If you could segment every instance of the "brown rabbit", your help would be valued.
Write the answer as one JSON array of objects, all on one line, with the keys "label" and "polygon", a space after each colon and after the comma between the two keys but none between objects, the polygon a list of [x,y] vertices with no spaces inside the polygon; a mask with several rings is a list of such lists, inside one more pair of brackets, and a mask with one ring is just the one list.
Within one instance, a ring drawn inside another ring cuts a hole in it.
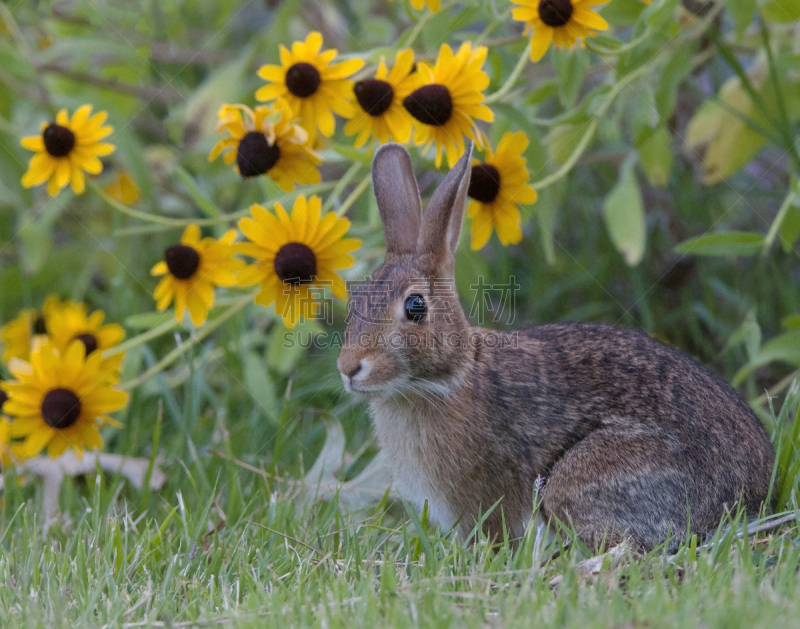
[{"label": "brown rabbit", "polygon": [[436,191],[424,215],[410,157],[402,145],[386,144],[377,151],[373,164],[373,184],[384,227],[387,250],[385,261],[366,283],[351,291],[350,312],[338,366],[347,390],[367,395],[382,451],[388,456],[397,490],[420,506],[427,499],[432,520],[463,535],[471,530],[479,514],[503,498],[484,525],[492,535],[502,534],[503,517],[510,534],[520,537],[531,518],[534,484],[538,476],[546,478],[541,515],[573,524],[583,542],[593,546],[628,538],[644,548],[715,528],[727,511],[742,506],[750,515],[757,513],[767,496],[774,460],[772,445],[758,418],[728,384],[676,349],[662,344],[640,331],[599,324],[570,323],[533,326],[508,334],[469,325],[453,287],[454,265],[471,171],[471,146]]}]

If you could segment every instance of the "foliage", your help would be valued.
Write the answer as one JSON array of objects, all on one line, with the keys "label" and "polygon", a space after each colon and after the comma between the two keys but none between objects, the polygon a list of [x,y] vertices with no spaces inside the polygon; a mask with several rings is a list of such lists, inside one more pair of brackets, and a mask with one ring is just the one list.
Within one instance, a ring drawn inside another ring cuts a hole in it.
[{"label": "foliage", "polygon": [[[124,426],[103,430],[106,450],[136,457],[163,455],[170,482],[159,495],[132,489],[116,476],[66,482],[61,502],[65,517],[44,535],[37,514],[41,488],[6,477],[0,536],[0,613],[4,626],[159,624],[214,617],[234,625],[540,625],[545,626],[688,625],[746,626],[797,623],[797,526],[789,525],[744,542],[723,524],[712,547],[696,553],[697,540],[672,556],[626,557],[601,578],[587,581],[576,564],[591,554],[576,543],[563,550],[535,541],[532,530],[518,545],[462,544],[428,525],[424,515],[384,501],[356,517],[343,512],[338,502],[303,504],[289,479],[302,477],[323,448],[325,419],[339,418],[348,441],[339,479],[356,477],[375,453],[366,409],[343,393],[335,364],[337,348],[311,341],[341,330],[346,313],[343,299],[325,299],[333,323],[304,318],[289,332],[279,311],[253,304],[253,294],[240,287],[219,289],[204,326],[155,311],[153,267],[192,223],[217,240],[251,213],[251,205],[292,207],[298,195],[322,197],[322,211],[349,217],[349,235],[362,242],[346,279],[364,277],[384,255],[380,222],[368,177],[374,143],[356,146],[340,118],[332,138],[318,137],[321,181],[290,191],[266,176],[244,179],[221,159],[211,162],[221,105],[240,103],[256,109],[260,66],[279,63],[279,49],[319,31],[342,60],[364,59],[360,81],[407,47],[432,68],[444,44],[487,46],[485,103],[495,119],[476,128],[495,148],[506,133],[525,132],[529,182],[539,195],[535,204],[520,204],[522,240],[505,247],[494,234],[482,250],[471,250],[467,224],[457,260],[457,285],[466,303],[475,277],[519,283],[513,323],[589,319],[640,328],[688,352],[738,386],[774,436],[778,457],[774,493],[778,514],[797,511],[799,414],[795,381],[800,371],[798,120],[800,113],[800,15],[793,0],[616,0],[594,8],[610,27],[571,50],[550,46],[541,62],[530,62],[530,40],[507,0],[443,1],[439,12],[401,0],[258,1],[166,0],[130,4],[116,0],[0,3],[0,304],[0,323],[10,322],[25,308],[40,309],[49,294],[84,302],[127,330],[119,387],[131,394],[128,406],[115,416]],[[52,199],[45,188],[21,186],[31,153],[19,144],[64,108],[72,113],[87,103],[107,114],[115,149],[79,195],[67,186]],[[427,199],[448,165],[418,147],[410,150]]]}]

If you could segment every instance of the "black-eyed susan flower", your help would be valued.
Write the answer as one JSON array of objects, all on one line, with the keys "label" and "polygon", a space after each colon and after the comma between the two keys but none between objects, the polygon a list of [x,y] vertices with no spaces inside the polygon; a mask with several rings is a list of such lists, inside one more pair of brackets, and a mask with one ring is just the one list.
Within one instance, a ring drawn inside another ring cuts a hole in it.
[{"label": "black-eyed susan flower", "polygon": [[440,8],[441,0],[411,0],[412,7],[417,10],[422,10],[425,4],[432,12],[438,12]]},{"label": "black-eyed susan flower", "polygon": [[91,116],[92,106],[87,104],[77,109],[70,119],[65,108],[59,111],[55,122],[42,124],[40,135],[22,138],[21,143],[23,147],[36,153],[30,160],[28,169],[22,179],[22,185],[27,188],[48,182],[47,188],[50,195],[54,196],[69,183],[77,195],[85,190],[85,180],[84,171],[90,174],[99,174],[102,170],[102,164],[98,158],[111,154],[116,146],[100,141],[114,131],[111,126],[103,126],[108,114],[102,111]]},{"label": "black-eyed susan flower", "polygon": [[[84,346],[87,356],[95,352],[103,352],[115,346],[124,339],[125,333],[122,327],[116,324],[104,324],[105,314],[103,310],[96,310],[89,314],[87,305],[69,300],[63,301],[53,295],[44,302],[43,310],[48,326],[49,340],[59,352],[64,352],[69,344],[74,340],[79,340]],[[119,381],[119,371],[124,354],[120,353],[103,360],[101,364],[101,371],[110,382]]]},{"label": "black-eyed susan flower", "polygon": [[270,101],[277,98],[286,98],[295,116],[299,117],[300,125],[308,132],[310,145],[314,146],[317,129],[326,137],[332,136],[335,130],[335,120],[332,112],[348,118],[352,116],[352,106],[349,100],[353,82],[347,78],[363,67],[363,59],[353,59],[332,65],[338,50],[332,49],[320,52],[323,42],[322,34],[312,31],[304,42],[294,42],[290,52],[285,46],[280,47],[280,65],[263,65],[257,74],[269,83],[256,91],[256,99],[260,101]]},{"label": "black-eyed susan flower", "polygon": [[464,136],[474,140],[480,147],[482,137],[474,119],[490,122],[494,119],[492,111],[483,103],[484,97],[482,92],[489,84],[489,76],[481,69],[489,50],[481,46],[473,50],[470,42],[464,42],[455,55],[448,44],[442,45],[435,66],[421,63],[418,69],[421,85],[405,98],[403,102],[405,108],[418,122],[414,136],[415,144],[425,145],[424,151],[435,144],[437,168],[441,163],[442,149],[446,152],[449,164],[452,168],[464,152]]},{"label": "black-eyed susan flower", "polygon": [[590,8],[608,1],[606,0],[511,0],[516,4],[522,5],[513,10],[513,19],[526,23],[526,32],[532,32],[531,45],[531,61],[540,61],[552,43],[558,47],[571,47],[578,41],[582,47],[584,38],[596,36],[596,31],[608,29],[608,23]]},{"label": "black-eyed susan flower", "polygon": [[528,205],[536,202],[538,193],[528,184],[529,176],[525,159],[522,155],[529,143],[523,132],[509,133],[504,135],[494,153],[487,147],[485,162],[473,160],[470,184],[467,195],[471,198],[468,208],[468,214],[472,220],[471,235],[471,249],[476,250],[485,246],[494,230],[503,245],[516,244],[522,240],[521,220],[518,204]]},{"label": "black-eyed susan flower", "polygon": [[45,317],[34,309],[26,309],[19,312],[18,316],[4,325],[0,330],[0,340],[3,346],[2,361],[7,363],[14,358],[29,360],[31,350],[37,342],[47,338],[47,326]]},{"label": "black-eyed susan flower", "polygon": [[141,193],[138,186],[128,173],[120,171],[116,178],[104,187],[104,191],[110,196],[116,200],[126,205],[133,205],[139,201],[141,197]]},{"label": "black-eyed susan flower", "polygon": [[413,120],[403,105],[403,101],[414,89],[418,83],[417,74],[412,72],[414,65],[414,55],[412,50],[405,50],[397,53],[394,68],[389,72],[383,60],[380,61],[375,77],[362,80],[355,83],[353,93],[355,99],[353,116],[346,124],[344,130],[347,135],[357,135],[354,146],[359,147],[366,143],[372,135],[383,144],[390,139],[402,143],[408,142],[411,134]]},{"label": "black-eyed susan flower", "polygon": [[4,469],[11,464],[13,460],[10,433],[10,423],[8,419],[2,415],[2,407],[7,395],[4,391],[0,390],[0,464]]},{"label": "black-eyed susan flower", "polygon": [[292,191],[296,184],[304,185],[320,183],[321,178],[317,166],[322,160],[309,146],[307,132],[298,125],[292,123],[294,116],[286,100],[278,98],[273,108],[262,106],[251,109],[243,105],[223,105],[219,112],[218,131],[227,131],[229,136],[216,143],[209,156],[210,162],[224,152],[224,163],[231,164],[235,162],[242,177],[247,178],[267,174],[285,191]]},{"label": "black-eyed susan flower", "polygon": [[297,197],[290,217],[280,203],[275,203],[275,214],[256,204],[251,207],[251,217],[240,219],[238,228],[251,241],[239,244],[239,252],[256,260],[239,274],[240,285],[261,285],[254,301],[265,306],[275,303],[276,311],[288,327],[294,327],[301,317],[311,317],[316,292],[328,285],[335,297],[346,299],[345,281],[335,272],[353,265],[355,259],[349,254],[360,246],[360,240],[345,237],[351,221],[330,212],[321,217],[321,199],[315,195],[307,199],[302,195]]},{"label": "black-eyed susan flower", "polygon": [[99,351],[86,356],[84,345],[79,341],[74,341],[61,353],[49,342],[32,352],[30,362],[15,360],[8,366],[16,380],[0,383],[8,398],[3,410],[14,418],[9,427],[10,437],[24,441],[13,449],[22,459],[37,455],[45,446],[51,457],[57,457],[71,446],[79,456],[85,448],[97,449],[102,447],[102,439],[98,428],[104,425],[120,425],[108,415],[127,405],[128,394],[112,387],[101,370],[102,358]]},{"label": "black-eyed susan flower", "polygon": [[189,225],[185,230],[180,242],[166,249],[164,259],[151,269],[151,274],[155,276],[165,276],[157,286],[154,292],[158,310],[163,312],[174,300],[176,318],[181,322],[187,308],[194,326],[200,326],[206,321],[209,309],[214,305],[214,286],[231,286],[236,284],[236,275],[244,266],[244,262],[232,257],[235,252],[234,240],[236,236],[236,230],[229,230],[219,240],[209,237],[201,238],[200,228],[196,225]]}]

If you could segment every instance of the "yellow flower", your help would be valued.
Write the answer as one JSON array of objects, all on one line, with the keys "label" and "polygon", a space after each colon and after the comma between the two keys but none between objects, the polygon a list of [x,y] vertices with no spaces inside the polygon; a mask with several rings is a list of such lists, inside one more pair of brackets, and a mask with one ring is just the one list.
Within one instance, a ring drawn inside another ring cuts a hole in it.
[{"label": "yellow flower", "polygon": [[7,393],[0,387],[0,466],[4,468],[11,464],[13,459],[12,455],[11,440],[9,429],[10,425],[7,415],[4,412],[4,406],[8,399]]},{"label": "yellow flower", "polygon": [[116,179],[105,186],[104,190],[109,196],[126,205],[133,205],[139,201],[141,197],[140,190],[134,180],[124,171],[120,171]]},{"label": "yellow flower", "polygon": [[300,124],[308,133],[310,146],[315,144],[317,127],[323,136],[331,137],[335,130],[335,121],[332,111],[346,118],[352,116],[352,107],[349,101],[353,82],[347,78],[360,69],[364,63],[362,59],[352,59],[330,66],[338,51],[333,49],[320,52],[324,40],[319,32],[311,32],[304,42],[294,42],[290,51],[282,45],[280,48],[281,65],[263,65],[257,74],[269,83],[256,91],[256,99],[260,101],[270,101],[277,98],[285,98],[294,113],[300,120]]},{"label": "yellow flower", "polygon": [[28,169],[21,181],[24,187],[29,188],[48,181],[48,192],[53,197],[69,183],[76,194],[83,193],[85,186],[84,172],[95,175],[102,171],[102,165],[99,157],[108,155],[116,149],[114,145],[99,141],[113,132],[113,127],[103,126],[108,114],[101,111],[91,117],[92,106],[87,104],[78,108],[70,119],[65,108],[59,111],[55,123],[43,123],[40,135],[22,138],[21,143],[23,147],[36,153],[30,160]]},{"label": "yellow flower", "polygon": [[14,358],[29,360],[31,350],[35,343],[36,339],[46,339],[47,332],[46,319],[34,309],[25,309],[20,312],[16,319],[11,320],[0,329],[0,339],[3,345],[3,362],[7,363]]},{"label": "yellow flower", "polygon": [[174,299],[176,317],[179,322],[183,320],[187,308],[194,326],[200,326],[206,321],[208,313],[214,302],[214,286],[233,286],[236,282],[236,275],[244,265],[242,261],[231,257],[235,252],[234,240],[236,236],[235,230],[229,230],[219,240],[209,237],[201,239],[200,228],[196,225],[189,225],[185,230],[179,244],[173,245],[166,249],[164,261],[157,263],[151,270],[151,274],[155,276],[165,275],[154,291],[154,297],[157,301],[157,310],[164,311]]},{"label": "yellow flower", "polygon": [[375,77],[356,82],[353,90],[355,102],[353,117],[346,123],[344,130],[347,135],[359,134],[355,141],[355,146],[359,147],[366,143],[371,134],[383,144],[390,139],[402,143],[408,142],[412,128],[412,119],[401,103],[418,84],[418,76],[412,72],[414,64],[414,55],[412,50],[405,50],[397,53],[395,64],[391,72],[387,70],[385,63],[381,60]]},{"label": "yellow flower", "polygon": [[283,99],[277,99],[274,108],[264,106],[256,107],[254,111],[243,105],[223,105],[219,112],[219,131],[227,131],[231,136],[218,141],[209,156],[211,162],[224,152],[224,163],[231,164],[235,161],[242,177],[253,177],[267,173],[284,191],[292,191],[296,184],[306,185],[319,183],[321,178],[316,166],[322,159],[308,146],[308,133],[293,122],[294,116],[287,102]]},{"label": "yellow flower", "polygon": [[10,437],[25,439],[14,452],[22,458],[34,456],[46,447],[50,457],[58,457],[70,446],[80,455],[85,447],[97,449],[102,447],[102,439],[97,429],[105,424],[120,425],[107,414],[125,407],[129,398],[127,394],[110,386],[101,369],[102,358],[99,351],[86,356],[83,344],[74,340],[63,353],[48,343],[33,351],[30,363],[18,359],[11,363],[10,370],[16,380],[0,384],[9,397],[3,409],[14,418],[9,427]]},{"label": "yellow flower", "polygon": [[[101,309],[88,314],[88,305],[71,301],[61,301],[57,296],[50,296],[44,303],[43,310],[48,326],[48,332],[51,343],[60,352],[65,352],[71,341],[78,340],[84,345],[87,356],[98,350],[100,354],[121,342],[126,334],[121,326],[114,324],[103,325],[105,314]],[[120,353],[102,360],[101,370],[105,378],[110,382],[117,382],[119,378],[119,371],[124,354]]]},{"label": "yellow flower", "polygon": [[449,166],[453,167],[464,151],[464,135],[481,145],[481,134],[474,119],[490,122],[495,118],[492,112],[483,102],[484,96],[482,92],[489,84],[489,76],[481,69],[488,52],[487,47],[479,47],[472,51],[471,42],[464,42],[456,55],[447,44],[442,45],[435,66],[421,63],[418,70],[421,85],[403,100],[404,106],[418,122],[413,139],[417,145],[425,145],[425,152],[434,143],[436,148],[436,167],[441,164],[442,149],[446,150]]},{"label": "yellow flower", "polygon": [[521,241],[522,237],[520,213],[517,204],[530,205],[537,201],[537,192],[528,184],[529,176],[525,159],[522,155],[529,143],[527,138],[523,132],[512,133],[508,132],[503,137],[494,153],[487,147],[485,163],[474,159],[468,193],[471,200],[468,207],[468,214],[472,220],[471,235],[471,249],[476,250],[485,246],[494,229],[503,245],[515,244]]},{"label": "yellow flower", "polygon": [[427,4],[427,7],[433,12],[439,12],[441,0],[411,0],[412,7],[417,10],[422,10],[424,5]]},{"label": "yellow flower", "polygon": [[315,315],[314,304],[323,287],[328,285],[335,297],[346,299],[346,284],[335,271],[351,266],[355,259],[349,254],[361,245],[359,240],[344,237],[350,225],[350,221],[331,212],[321,217],[321,199],[315,195],[307,199],[301,195],[295,201],[290,217],[281,204],[275,203],[275,215],[256,203],[251,208],[251,216],[239,220],[239,229],[250,241],[239,245],[240,252],[257,260],[239,274],[240,285],[260,284],[261,289],[254,301],[265,306],[276,303],[276,311],[283,319],[287,327],[294,327],[301,317],[311,318]]},{"label": "yellow flower", "polygon": [[552,43],[559,47],[572,47],[578,40],[583,47],[583,39],[595,36],[597,30],[608,30],[608,23],[590,8],[608,1],[609,0],[511,0],[521,6],[513,10],[513,19],[526,23],[526,32],[532,32],[531,47],[531,60],[535,62],[542,58]]},{"label": "yellow flower", "polygon": [[7,395],[4,391],[0,390],[0,465],[3,469],[7,467],[13,462],[14,458],[12,451],[10,432],[10,423],[8,419],[2,415],[3,404],[7,399]]}]

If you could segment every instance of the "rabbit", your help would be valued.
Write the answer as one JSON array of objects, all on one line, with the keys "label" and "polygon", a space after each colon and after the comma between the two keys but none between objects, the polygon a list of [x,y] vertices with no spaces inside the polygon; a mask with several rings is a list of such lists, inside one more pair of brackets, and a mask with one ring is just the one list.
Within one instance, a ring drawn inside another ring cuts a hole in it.
[{"label": "rabbit", "polygon": [[[521,537],[534,518],[571,524],[582,542],[592,547],[628,541],[647,551],[669,539],[674,546],[691,533],[713,530],[727,512],[741,508],[750,515],[757,514],[768,496],[775,455],[764,426],[732,387],[684,353],[637,330],[592,323],[555,323],[499,332],[470,325],[454,290],[455,260],[471,173],[471,144],[435,192],[424,214],[410,156],[400,144],[386,143],[376,151],[371,171],[386,242],[386,260],[364,283],[350,290],[349,311],[337,366],[347,391],[367,397],[378,441],[390,464],[396,489],[420,509],[427,500],[430,520],[464,539],[480,517],[498,503],[482,524],[488,535]],[[536,479],[544,479],[539,514],[532,514]]]}]

